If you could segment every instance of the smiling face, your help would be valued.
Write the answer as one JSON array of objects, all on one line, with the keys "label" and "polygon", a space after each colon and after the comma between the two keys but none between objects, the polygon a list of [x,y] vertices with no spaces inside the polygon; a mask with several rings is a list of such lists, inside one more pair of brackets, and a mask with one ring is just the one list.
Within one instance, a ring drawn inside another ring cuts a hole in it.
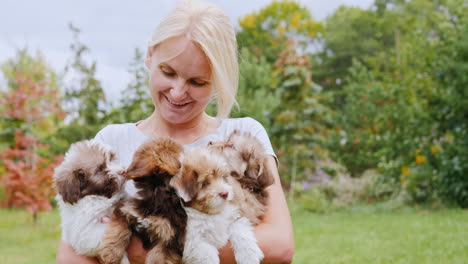
[{"label": "smiling face", "polygon": [[184,37],[174,37],[163,42],[156,47],[149,49],[146,64],[150,72],[149,80],[150,92],[154,104],[160,117],[169,123],[178,124],[182,124],[190,122],[202,116],[208,103],[210,102],[213,90],[211,76],[211,70],[209,61],[202,49],[190,40]]}]

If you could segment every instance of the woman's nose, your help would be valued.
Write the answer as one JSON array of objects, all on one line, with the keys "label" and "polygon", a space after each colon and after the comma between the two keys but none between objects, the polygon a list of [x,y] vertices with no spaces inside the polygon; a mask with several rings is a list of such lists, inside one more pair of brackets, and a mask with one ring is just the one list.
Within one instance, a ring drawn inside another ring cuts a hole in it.
[{"label": "woman's nose", "polygon": [[187,94],[187,86],[185,82],[185,81],[178,79],[173,86],[170,91],[171,96],[173,100],[179,101],[184,100]]}]

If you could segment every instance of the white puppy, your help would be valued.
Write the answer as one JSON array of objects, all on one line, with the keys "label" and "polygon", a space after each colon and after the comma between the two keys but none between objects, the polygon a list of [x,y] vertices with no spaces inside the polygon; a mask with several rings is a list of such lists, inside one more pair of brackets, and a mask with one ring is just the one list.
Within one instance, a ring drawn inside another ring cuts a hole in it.
[{"label": "white puppy", "polygon": [[[102,239],[107,224],[101,223],[101,219],[105,216],[111,215],[115,204],[126,195],[122,187],[125,181],[124,170],[116,161],[115,153],[110,150],[110,148],[103,144],[91,141],[81,141],[72,145],[66,154],[64,160],[61,165],[56,168],[54,174],[54,183],[58,194],[56,198],[60,210],[62,231],[62,239],[73,247],[78,254],[90,256],[96,256],[96,251]],[[129,263],[125,255],[121,263]]]},{"label": "white puppy", "polygon": [[193,264],[210,264],[219,263],[218,249],[224,246],[230,240],[238,264],[258,264],[263,258],[263,253],[259,247],[253,232],[253,226],[246,218],[241,216],[237,207],[232,200],[237,198],[233,194],[231,172],[223,156],[214,154],[208,147],[201,147],[185,151],[180,172],[171,179],[171,184],[182,199],[188,218],[187,223],[186,238],[183,256],[183,262]]}]

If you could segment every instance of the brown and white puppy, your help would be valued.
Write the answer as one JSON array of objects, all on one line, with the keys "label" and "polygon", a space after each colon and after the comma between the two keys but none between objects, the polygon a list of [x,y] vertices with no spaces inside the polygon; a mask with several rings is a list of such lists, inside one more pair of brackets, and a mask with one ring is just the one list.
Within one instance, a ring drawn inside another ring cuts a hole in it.
[{"label": "brown and white puppy", "polygon": [[232,185],[234,181],[230,175],[231,171],[223,156],[214,154],[208,147],[200,147],[184,151],[181,170],[170,182],[184,202],[184,207],[188,215],[186,239],[183,255],[183,262],[192,264],[219,263],[218,249],[230,241],[237,263],[246,264],[258,264],[263,257],[263,253],[258,246],[256,239],[253,233],[253,227],[249,220],[241,216],[236,205],[233,201],[237,199],[233,191]]},{"label": "brown and white puppy", "polygon": [[114,207],[125,195],[123,185],[125,181],[124,170],[116,161],[116,154],[107,146],[101,143],[93,141],[80,141],[72,145],[66,154],[64,160],[55,170],[53,177],[55,186],[57,193],[56,199],[60,210],[62,230],[62,239],[73,247],[78,254],[94,256],[107,226],[99,221],[104,217],[111,214]]},{"label": "brown and white puppy", "polygon": [[265,188],[274,183],[274,178],[272,174],[266,166],[268,156],[265,152],[263,147],[257,138],[248,133],[244,133],[234,130],[227,139],[226,141],[210,142],[208,147],[218,155],[224,156],[230,168],[232,177],[238,182],[233,185],[235,194],[238,198],[235,201],[240,210],[242,216],[246,217],[254,224],[258,224],[268,202],[268,192]]},{"label": "brown and white puppy", "polygon": [[140,238],[145,249],[149,251],[145,263],[181,263],[184,245],[187,216],[185,211],[182,207],[180,199],[169,183],[173,175],[177,174],[181,165],[179,159],[184,148],[170,139],[159,139],[145,143],[136,151],[133,160],[126,173],[128,179],[133,179],[138,192],[136,197],[130,197],[120,203],[114,212],[113,219],[100,247],[98,254],[102,263],[116,263],[124,253],[129,243],[132,233]]}]

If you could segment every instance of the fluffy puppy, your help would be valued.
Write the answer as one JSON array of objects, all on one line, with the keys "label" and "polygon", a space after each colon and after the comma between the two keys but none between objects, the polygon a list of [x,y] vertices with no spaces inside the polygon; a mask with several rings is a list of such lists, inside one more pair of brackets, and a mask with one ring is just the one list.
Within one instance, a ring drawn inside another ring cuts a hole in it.
[{"label": "fluffy puppy", "polygon": [[181,171],[173,177],[170,183],[176,190],[178,194],[183,200],[184,206],[188,216],[186,240],[183,255],[183,262],[193,264],[208,264],[219,263],[218,249],[222,247],[229,241],[234,250],[236,261],[241,264],[258,264],[263,258],[263,253],[260,249],[253,233],[253,227],[249,220],[241,216],[236,205],[232,201],[237,199],[234,195],[232,184],[234,180],[230,176],[230,169],[223,156],[216,155],[205,146],[188,150],[184,154]]},{"label": "fluffy puppy", "polygon": [[218,155],[223,155],[228,162],[232,177],[236,179],[236,183],[233,185],[235,193],[238,198],[235,201],[240,210],[242,216],[246,217],[254,224],[258,224],[268,202],[268,193],[266,188],[274,183],[274,178],[270,171],[266,168],[266,164],[268,156],[265,152],[260,142],[253,136],[249,133],[244,133],[234,130],[227,139],[226,141],[212,142],[209,143],[209,148]]},{"label": "fluffy puppy", "polygon": [[173,188],[169,186],[169,181],[179,170],[181,165],[179,159],[184,148],[170,139],[160,139],[145,143],[137,150],[126,174],[128,179],[133,179],[138,192],[136,197],[129,197],[118,205],[114,212],[113,219],[100,247],[98,254],[102,263],[116,263],[124,253],[129,243],[132,234],[138,236],[142,241],[144,249],[149,250],[145,263],[181,263],[184,244],[187,216],[179,198]]},{"label": "fluffy puppy", "polygon": [[[107,146],[99,142],[87,141],[81,141],[74,144],[72,144],[65,156],[64,161],[56,168],[53,177],[54,183],[57,193],[56,199],[60,210],[62,231],[62,239],[73,247],[78,254],[92,256],[96,255],[96,251],[100,243],[107,226],[100,222],[101,218],[112,213],[114,205],[126,195],[122,187],[125,181],[124,170],[116,161],[116,154]],[[122,256],[119,261],[122,259],[122,263],[128,263],[128,260]]]}]

